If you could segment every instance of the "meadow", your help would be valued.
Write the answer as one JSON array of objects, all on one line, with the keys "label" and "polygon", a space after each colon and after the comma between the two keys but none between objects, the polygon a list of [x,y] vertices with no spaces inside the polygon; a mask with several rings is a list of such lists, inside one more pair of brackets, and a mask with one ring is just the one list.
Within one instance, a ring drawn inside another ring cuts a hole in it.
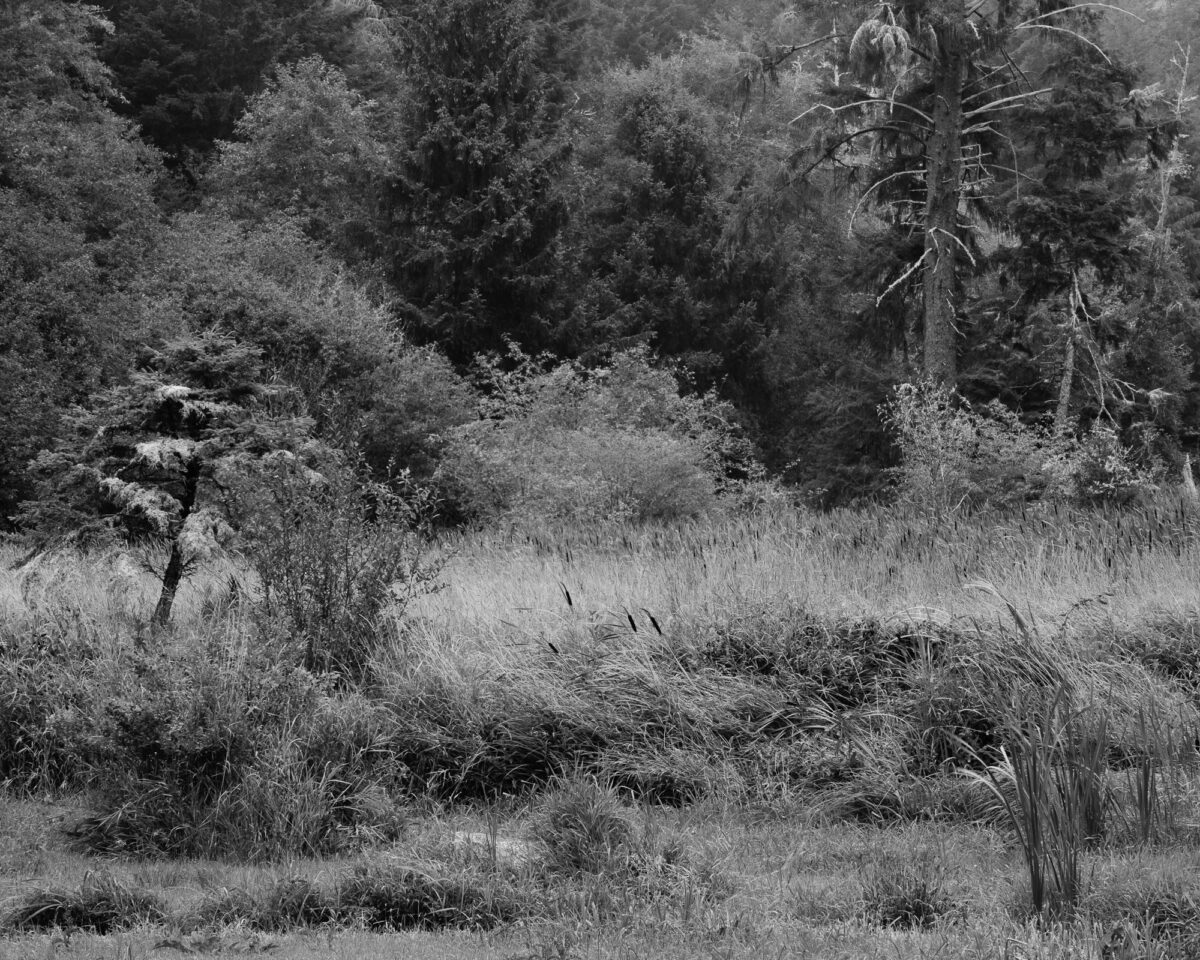
[{"label": "meadow", "polygon": [[15,570],[16,546],[5,551],[0,597],[0,958],[176,956],[603,958],[666,957],[1200,957],[1200,577],[1200,518],[1187,500],[1163,499],[1128,508],[1031,507],[937,514],[898,507],[825,513],[783,508],[667,527],[519,528],[442,535],[421,558],[434,575],[402,582],[370,635],[370,655],[355,674],[302,670],[297,639],[268,617],[245,565],[214,562],[187,582],[167,630],[148,628],[157,585],[131,555],[46,555]]}]

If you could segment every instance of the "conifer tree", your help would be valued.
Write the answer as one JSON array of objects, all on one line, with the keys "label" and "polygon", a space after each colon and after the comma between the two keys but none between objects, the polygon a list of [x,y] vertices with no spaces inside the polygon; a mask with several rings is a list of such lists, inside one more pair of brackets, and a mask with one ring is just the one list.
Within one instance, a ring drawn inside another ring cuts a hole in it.
[{"label": "conifer tree", "polygon": [[28,526],[73,531],[76,536],[117,531],[127,537],[147,539],[167,546],[167,560],[159,575],[163,585],[151,621],[156,627],[167,624],[180,583],[195,563],[209,556],[230,532],[217,493],[230,476],[271,454],[292,455],[308,443],[309,422],[299,417],[271,416],[269,401],[281,392],[266,382],[259,351],[215,332],[203,332],[145,351],[128,383],[104,391],[74,417],[75,438],[40,456],[35,467],[44,479],[40,497],[26,508],[24,519]]},{"label": "conifer tree", "polygon": [[[1053,0],[997,0],[984,4],[955,0],[901,0],[869,6],[848,47],[847,73],[830,88],[824,109],[808,112],[813,117],[834,115],[840,129],[821,124],[815,134],[815,164],[832,161],[869,174],[863,196],[887,208],[886,218],[914,239],[912,256],[890,280],[884,295],[910,290],[919,277],[920,318],[923,329],[923,373],[932,380],[951,386],[957,381],[962,269],[978,262],[967,218],[971,211],[987,220],[1003,217],[991,203],[995,183],[1010,178],[1013,166],[1004,128],[1009,114],[1053,87],[1033,88],[1017,69],[1011,56],[1018,38],[1037,32],[1052,33],[1067,48],[1085,46],[1105,55],[1086,34],[1087,11],[1098,4],[1066,4]],[[890,165],[876,165],[872,153],[893,161]]]}]

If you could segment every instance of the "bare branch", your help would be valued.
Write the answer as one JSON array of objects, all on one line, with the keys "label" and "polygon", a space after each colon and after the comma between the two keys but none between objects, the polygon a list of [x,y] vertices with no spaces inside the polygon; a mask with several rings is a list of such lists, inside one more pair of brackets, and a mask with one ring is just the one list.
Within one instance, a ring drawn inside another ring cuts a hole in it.
[{"label": "bare branch", "polygon": [[1047,24],[1022,24],[1013,29],[1024,29],[1028,30],[1041,29],[1064,33],[1074,37],[1096,50],[1105,61],[1107,63],[1111,65],[1112,61],[1104,51],[1097,44],[1073,30]]},{"label": "bare branch", "polygon": [[1140,23],[1145,23],[1144,19],[1134,14],[1130,11],[1115,5],[1101,2],[1081,2],[1068,7],[1051,11],[1028,19],[1017,25],[1016,30],[1038,21],[1080,9],[1098,7],[1129,15]]},{"label": "bare branch", "polygon": [[1017,101],[1021,101],[1051,92],[1054,88],[1043,88],[1038,90],[1030,91],[998,99],[979,107],[964,112],[964,118],[969,118],[981,113],[998,108],[1005,104],[1018,105]]},{"label": "bare branch", "polygon": [[832,114],[836,114],[845,110],[870,105],[886,105],[892,107],[902,107],[917,115],[932,127],[933,121],[929,115],[911,105],[889,99],[877,98],[870,98],[856,101],[849,104],[845,104],[839,107],[831,107],[825,104],[816,104],[791,120],[792,124],[796,123],[815,110],[821,108],[828,110]]},{"label": "bare branch", "polygon": [[848,236],[852,235],[854,224],[860,210],[864,205],[870,194],[891,180],[906,176],[921,176],[921,170],[901,170],[875,181],[862,195],[856,203],[852,211],[847,231]]},{"label": "bare branch", "polygon": [[904,282],[908,278],[919,269],[928,256],[930,251],[927,248],[918,259],[899,277],[882,292],[877,298],[875,304],[876,307],[880,306],[882,302],[890,293]]},{"label": "bare branch", "polygon": [[797,179],[803,180],[825,160],[837,160],[834,155],[839,148],[848,144],[861,136],[886,131],[904,135],[907,131],[891,125],[879,125],[853,131],[840,139],[835,143],[826,147],[819,158],[809,164]]},{"label": "bare branch", "polygon": [[941,228],[935,227],[930,230],[930,234],[944,234],[961,248],[971,263],[972,267],[977,267],[977,261],[970,251],[962,241],[951,233]]},{"label": "bare branch", "polygon": [[[964,95],[964,104],[971,101],[986,95],[993,91],[1009,87],[1011,83],[1011,79],[1007,79],[1001,82],[979,90],[972,94]],[[993,75],[999,73],[1006,68],[1002,66],[997,68],[990,73]]]}]

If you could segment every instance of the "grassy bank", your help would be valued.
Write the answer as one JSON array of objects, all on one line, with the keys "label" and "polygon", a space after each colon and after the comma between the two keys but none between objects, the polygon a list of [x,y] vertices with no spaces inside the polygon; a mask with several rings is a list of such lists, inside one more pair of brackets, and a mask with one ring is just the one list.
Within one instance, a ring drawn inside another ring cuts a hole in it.
[{"label": "grassy bank", "polygon": [[1200,821],[1196,739],[1200,726],[1200,548],[1185,504],[1163,502],[1139,510],[1018,512],[937,517],[892,512],[763,515],[668,529],[497,531],[442,539],[442,589],[410,602],[363,677],[315,676],[296,667],[293,647],[263,620],[252,581],[235,566],[207,570],[180,595],[177,622],[164,634],[145,628],[156,583],[118,556],[43,557],[0,580],[0,768],[7,824],[0,856],[0,954],[144,956],[155,949],[312,952],[304,931],[323,929],[336,956],[371,956],[378,931],[406,931],[414,955],[481,956],[1095,956],[1117,937],[1129,956],[1184,955],[1200,922],[1194,864]]}]

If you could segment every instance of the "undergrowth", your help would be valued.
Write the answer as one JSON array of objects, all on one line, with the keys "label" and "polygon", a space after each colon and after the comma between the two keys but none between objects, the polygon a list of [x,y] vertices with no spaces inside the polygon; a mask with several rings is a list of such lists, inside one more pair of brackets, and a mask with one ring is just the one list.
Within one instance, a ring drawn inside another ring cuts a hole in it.
[{"label": "undergrowth", "polygon": [[[84,794],[90,810],[71,830],[82,850],[111,856],[200,857],[276,862],[299,856],[360,855],[405,835],[419,805],[527,804],[543,863],[513,877],[483,863],[431,857],[405,862],[367,856],[333,887],[284,879],[267,891],[228,890],[209,898],[202,915],[259,926],[353,922],[369,927],[504,924],[533,910],[605,911],[621,896],[651,898],[679,884],[714,892],[722,883],[639,829],[634,804],[681,807],[709,800],[775,815],[803,807],[816,816],[880,823],[918,819],[986,821],[1008,827],[1026,857],[1034,912],[1066,917],[1086,908],[1090,891],[1081,858],[1095,845],[1142,847],[1195,841],[1196,736],[1200,723],[1194,675],[1195,619],[1184,613],[1121,626],[1092,605],[1043,623],[985,583],[968,584],[995,604],[993,617],[953,618],[918,610],[886,618],[830,615],[790,600],[737,598],[702,615],[656,617],[643,609],[603,615],[574,609],[569,590],[560,586],[569,611],[553,628],[506,626],[475,647],[409,619],[389,624],[392,645],[360,644],[346,672],[263,627],[253,591],[216,590],[174,629],[149,634],[110,585],[89,604],[26,575],[20,596],[5,596],[0,635],[0,777],[7,792],[27,796]],[[863,909],[884,926],[922,926],[954,913],[933,877],[894,870],[867,877]],[[387,604],[372,592],[370,617],[384,617]]]}]

